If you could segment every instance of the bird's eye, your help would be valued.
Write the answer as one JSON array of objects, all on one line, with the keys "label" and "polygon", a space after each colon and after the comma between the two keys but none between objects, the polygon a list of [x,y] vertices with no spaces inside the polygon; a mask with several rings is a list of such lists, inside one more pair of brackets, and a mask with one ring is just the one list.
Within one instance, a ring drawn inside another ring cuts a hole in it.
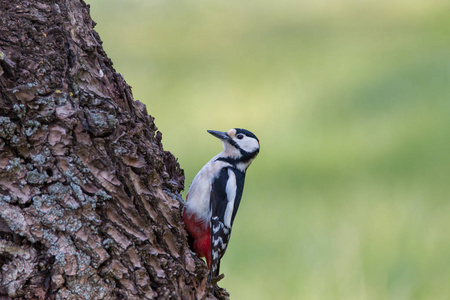
[{"label": "bird's eye", "polygon": [[244,135],[243,134],[239,134],[235,136],[237,137],[235,138],[239,139],[243,139]]}]

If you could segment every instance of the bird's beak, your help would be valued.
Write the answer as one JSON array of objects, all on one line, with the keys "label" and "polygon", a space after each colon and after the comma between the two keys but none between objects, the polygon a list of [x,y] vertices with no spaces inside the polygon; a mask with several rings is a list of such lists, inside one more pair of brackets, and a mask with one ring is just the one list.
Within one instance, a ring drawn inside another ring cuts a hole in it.
[{"label": "bird's beak", "polygon": [[226,133],[228,132],[223,132],[211,130],[208,130],[208,134],[209,133],[214,136],[222,140],[223,141],[229,140],[230,138],[230,136]]}]

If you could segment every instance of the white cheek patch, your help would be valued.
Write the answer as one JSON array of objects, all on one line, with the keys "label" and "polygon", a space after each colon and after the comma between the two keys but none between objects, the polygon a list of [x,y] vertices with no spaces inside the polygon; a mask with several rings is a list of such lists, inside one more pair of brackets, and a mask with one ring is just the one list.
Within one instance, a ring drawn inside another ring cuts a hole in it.
[{"label": "white cheek patch", "polygon": [[253,138],[246,137],[240,141],[238,141],[239,146],[245,151],[251,153],[259,149],[259,144],[257,140]]}]

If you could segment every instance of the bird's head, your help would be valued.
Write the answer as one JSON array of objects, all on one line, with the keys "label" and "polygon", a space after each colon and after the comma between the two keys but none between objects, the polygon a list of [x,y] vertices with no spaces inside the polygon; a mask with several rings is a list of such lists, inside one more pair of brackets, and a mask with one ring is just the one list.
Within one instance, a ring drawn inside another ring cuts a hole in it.
[{"label": "bird's head", "polygon": [[218,131],[208,130],[209,133],[223,141],[224,150],[219,156],[223,158],[236,163],[244,163],[245,167],[248,167],[253,159],[259,154],[260,144],[258,138],[251,132],[247,130],[238,128],[234,128],[226,132],[222,132]]}]

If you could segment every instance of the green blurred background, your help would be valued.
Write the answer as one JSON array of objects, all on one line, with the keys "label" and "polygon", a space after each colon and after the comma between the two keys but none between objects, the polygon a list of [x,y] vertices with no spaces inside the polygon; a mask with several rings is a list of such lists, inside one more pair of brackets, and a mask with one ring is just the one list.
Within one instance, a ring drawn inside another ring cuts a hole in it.
[{"label": "green blurred background", "polygon": [[251,0],[247,1],[173,0],[90,0],[92,14],[108,55],[133,89],[134,96],[145,104],[162,132],[165,149],[175,154],[186,173],[186,189],[200,167],[223,148],[215,138],[206,133],[206,129],[223,130],[238,126],[253,131],[261,140],[261,152],[249,170],[243,199],[234,227],[230,245],[221,265],[226,277],[221,283],[235,299],[450,299],[450,221],[449,184],[450,162],[450,1],[361,1],[351,0],[331,1]]}]

